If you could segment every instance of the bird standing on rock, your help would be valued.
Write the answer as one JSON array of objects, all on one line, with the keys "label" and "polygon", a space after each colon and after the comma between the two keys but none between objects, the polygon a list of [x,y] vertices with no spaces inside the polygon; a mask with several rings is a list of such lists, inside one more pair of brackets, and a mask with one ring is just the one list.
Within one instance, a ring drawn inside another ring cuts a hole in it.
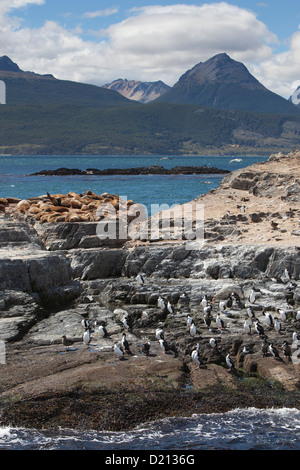
[{"label": "bird standing on rock", "polygon": [[125,328],[129,331],[130,329],[130,327],[128,323],[128,318],[129,318],[128,314],[125,314],[122,318],[122,322]]},{"label": "bird standing on rock", "polygon": [[229,295],[227,300],[226,303],[226,307],[230,309],[231,308],[233,304],[233,300],[231,295]]},{"label": "bird standing on rock", "polygon": [[230,357],[230,356],[229,352],[226,357],[226,363],[229,369],[228,368],[228,372],[229,372],[234,369],[234,365]]},{"label": "bird standing on rock", "polygon": [[136,277],[137,282],[141,285],[143,285],[145,282],[145,278],[140,274],[139,273]]},{"label": "bird standing on rock", "polygon": [[246,354],[250,354],[250,351],[246,348],[248,347],[244,346],[241,353],[245,355]]},{"label": "bird standing on rock", "polygon": [[85,329],[89,328],[89,321],[85,318],[83,318],[81,322],[82,327]]},{"label": "bird standing on rock", "polygon": [[244,323],[244,329],[247,335],[251,335],[251,327],[247,319],[246,319]]},{"label": "bird standing on rock", "polygon": [[293,344],[297,347],[298,345],[299,337],[297,333],[298,332],[293,332],[292,336]]},{"label": "bird standing on rock", "polygon": [[162,297],[160,295],[157,302],[158,309],[159,307],[161,310],[165,310],[166,306],[164,301]]},{"label": "bird standing on rock", "polygon": [[254,289],[251,289],[250,293],[249,298],[250,303],[253,304],[255,303],[256,297]]},{"label": "bird standing on rock", "polygon": [[169,301],[168,301],[167,305],[167,309],[170,314],[173,314],[174,312],[174,311],[173,307]]},{"label": "bird standing on rock", "polygon": [[130,349],[129,344],[126,338],[126,334],[124,333],[123,333],[122,338],[121,345],[122,343],[123,351],[126,353],[130,355],[132,355],[132,353]]},{"label": "bird standing on rock", "polygon": [[291,361],[291,349],[288,343],[286,342],[288,341],[284,341],[283,345],[282,346],[284,356],[287,357],[288,361]]},{"label": "bird standing on rock", "polygon": [[221,319],[219,312],[216,317],[216,323],[219,330],[220,328],[220,330],[225,328],[225,324],[223,320],[224,319]]},{"label": "bird standing on rock", "polygon": [[273,319],[271,314],[269,312],[265,312],[266,322],[269,327],[273,327],[274,325]]},{"label": "bird standing on rock", "polygon": [[241,300],[239,295],[235,292],[234,291],[231,295],[231,297],[239,308],[243,308],[243,304]]},{"label": "bird standing on rock", "polygon": [[204,317],[204,322],[207,327],[210,328],[211,323],[212,319],[212,317],[210,313],[211,312],[207,312]]},{"label": "bird standing on rock", "polygon": [[247,310],[248,317],[252,319],[255,319],[255,315],[252,307],[248,307]]},{"label": "bird standing on rock", "polygon": [[124,358],[124,354],[123,350],[119,347],[117,343],[115,343],[114,346],[114,351],[118,359],[121,360]]},{"label": "bird standing on rock", "polygon": [[90,341],[90,333],[89,329],[86,329],[83,335],[83,343],[88,346],[88,345]]},{"label": "bird standing on rock", "polygon": [[149,356],[151,343],[149,342],[145,343],[144,343],[142,347],[142,354],[146,354],[144,355]]},{"label": "bird standing on rock", "polygon": [[279,309],[278,310],[278,311],[280,315],[280,319],[285,322],[287,319],[287,315],[285,310]]},{"label": "bird standing on rock", "polygon": [[159,340],[164,339],[164,332],[162,328],[158,328],[157,327],[156,332],[155,334],[157,339]]},{"label": "bird standing on rock", "polygon": [[205,294],[201,302],[201,304],[203,308],[207,307],[208,303],[207,297]]},{"label": "bird standing on rock", "polygon": [[200,364],[199,351],[199,343],[197,343],[196,349],[193,350],[191,354],[192,361],[198,365],[198,369],[200,367],[201,363]]},{"label": "bird standing on rock", "polygon": [[204,309],[204,314],[207,315],[205,314],[210,314],[212,309],[212,306],[210,305],[206,306],[208,307],[204,307],[203,311]]},{"label": "bird standing on rock", "polygon": [[195,336],[197,332],[195,323],[193,321],[190,327],[190,334],[191,336]]},{"label": "bird standing on rock", "polygon": [[174,357],[178,357],[178,350],[176,344],[174,340],[171,340],[168,345],[169,351],[173,352],[174,353]]},{"label": "bird standing on rock", "polygon": [[67,350],[70,348],[68,347],[74,344],[74,341],[70,339],[67,338],[66,335],[63,335],[62,338],[62,343],[65,347],[66,345],[66,350]]},{"label": "bird standing on rock", "polygon": [[262,325],[261,325],[259,321],[256,321],[255,324],[255,329],[259,336],[263,336],[264,334],[264,329]]},{"label": "bird standing on rock", "polygon": [[288,287],[286,293],[285,291],[285,296],[287,304],[293,306],[295,305],[294,294],[294,289],[291,285],[291,287]]},{"label": "bird standing on rock", "polygon": [[261,351],[262,349],[262,356],[265,357],[267,356],[268,350],[269,345],[266,339],[264,339],[264,342],[263,340]]},{"label": "bird standing on rock", "polygon": [[169,351],[168,343],[163,339],[160,339],[159,342],[162,349],[164,355],[167,351]]},{"label": "bird standing on rock", "polygon": [[276,316],[274,319],[274,330],[275,330],[277,334],[279,334],[281,330],[281,324],[278,318]]},{"label": "bird standing on rock", "polygon": [[279,354],[277,349],[276,348],[273,344],[274,343],[270,343],[268,349],[272,356],[276,359],[280,358],[279,357]]},{"label": "bird standing on rock", "polygon": [[106,328],[102,325],[100,325],[99,328],[99,332],[102,337],[105,338],[108,336]]}]

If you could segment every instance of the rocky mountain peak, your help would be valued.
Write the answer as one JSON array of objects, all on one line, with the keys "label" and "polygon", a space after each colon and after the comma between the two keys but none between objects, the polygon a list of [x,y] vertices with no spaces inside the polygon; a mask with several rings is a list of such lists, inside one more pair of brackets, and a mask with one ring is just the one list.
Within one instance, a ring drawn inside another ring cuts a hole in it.
[{"label": "rocky mountain peak", "polygon": [[11,60],[8,56],[4,55],[5,56],[0,57],[0,69],[1,71],[16,72],[21,72],[21,70],[18,65]]},{"label": "rocky mountain peak", "polygon": [[180,79],[178,83],[188,80],[198,84],[211,83],[234,84],[248,88],[264,90],[264,86],[255,78],[250,73],[244,64],[234,60],[226,53],[220,53],[202,63],[195,65],[192,69],[187,71]]},{"label": "rocky mountain peak", "polygon": [[233,59],[226,53],[220,53],[203,62],[199,63],[189,70],[184,73],[173,87],[156,101],[178,104],[191,104],[222,109],[241,110],[255,112],[289,114],[296,114],[299,112],[293,104],[284,98],[272,92],[263,86],[248,70],[244,64]]},{"label": "rocky mountain peak", "polygon": [[102,87],[116,91],[125,97],[132,100],[138,101],[142,103],[147,103],[152,101],[156,99],[161,96],[171,88],[161,81],[151,82],[145,82],[134,80],[129,80],[120,78]]}]

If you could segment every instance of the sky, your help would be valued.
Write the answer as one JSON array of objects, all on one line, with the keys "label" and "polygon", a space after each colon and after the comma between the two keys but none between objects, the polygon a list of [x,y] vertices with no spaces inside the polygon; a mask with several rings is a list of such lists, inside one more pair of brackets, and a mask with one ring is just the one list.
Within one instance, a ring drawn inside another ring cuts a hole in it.
[{"label": "sky", "polygon": [[287,99],[300,84],[300,0],[273,0],[257,1],[253,0],[221,1],[122,0],[0,0],[0,55],[7,55],[23,70],[44,74],[52,73],[58,79],[77,81],[101,86],[119,78],[131,80],[152,81],[161,80],[172,87],[179,80],[180,76],[195,65],[219,53],[225,52],[232,58],[245,64],[248,69],[264,86]]}]

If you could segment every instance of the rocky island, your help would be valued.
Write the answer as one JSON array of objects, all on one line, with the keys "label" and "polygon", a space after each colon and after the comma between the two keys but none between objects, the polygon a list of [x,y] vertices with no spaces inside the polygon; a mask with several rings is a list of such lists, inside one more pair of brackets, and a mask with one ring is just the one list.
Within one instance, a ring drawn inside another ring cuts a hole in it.
[{"label": "rocky island", "polygon": [[177,166],[170,169],[165,168],[159,165],[153,165],[145,167],[125,168],[119,169],[115,168],[99,170],[101,169],[89,168],[84,170],[65,168],[60,168],[53,170],[45,170],[29,175],[30,176],[73,176],[71,175],[79,176],[94,175],[99,176],[122,175],[132,176],[139,175],[158,175],[199,174],[226,174],[231,172],[228,170],[205,166]]},{"label": "rocky island", "polygon": [[[218,188],[173,211],[162,212],[141,224],[143,236],[121,238],[117,229],[115,239],[101,239],[97,228],[101,222],[121,221],[129,223],[134,219],[130,210],[135,201],[122,202],[116,195],[87,193],[47,194],[23,200],[0,197],[0,317],[1,371],[0,398],[1,424],[39,428],[64,428],[119,430],[131,428],[140,423],[168,416],[189,416],[195,413],[223,412],[238,407],[300,407],[300,287],[299,283],[300,265],[300,152],[295,150],[287,155],[273,154],[266,163],[259,163],[226,175]],[[181,217],[183,208],[188,210],[194,226],[197,222],[195,204],[203,204],[203,238],[197,247],[190,243],[189,236],[178,239],[171,230],[164,230],[163,220],[169,220],[171,229]],[[103,204],[114,207],[116,219],[104,211],[98,215]],[[156,237],[151,236],[151,222],[156,222],[160,230]]]}]

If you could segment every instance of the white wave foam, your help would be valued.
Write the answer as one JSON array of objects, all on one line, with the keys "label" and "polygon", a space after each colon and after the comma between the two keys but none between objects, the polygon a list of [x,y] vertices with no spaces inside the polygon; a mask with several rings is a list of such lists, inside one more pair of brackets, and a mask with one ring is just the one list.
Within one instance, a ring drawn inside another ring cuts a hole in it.
[{"label": "white wave foam", "polygon": [[9,437],[11,433],[12,428],[8,427],[0,427],[0,441],[3,438]]}]

